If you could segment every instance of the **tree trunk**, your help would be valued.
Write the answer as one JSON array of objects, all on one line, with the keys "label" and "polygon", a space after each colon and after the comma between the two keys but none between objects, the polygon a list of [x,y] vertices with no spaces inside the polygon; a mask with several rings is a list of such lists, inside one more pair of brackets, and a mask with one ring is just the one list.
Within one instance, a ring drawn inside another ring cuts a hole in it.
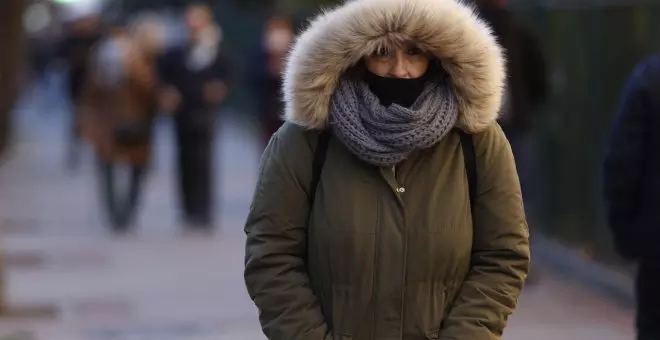
[{"label": "tree trunk", "polygon": [[[9,141],[11,130],[11,113],[15,102],[19,92],[19,79],[23,69],[24,45],[22,21],[22,17],[24,6],[24,0],[0,0],[0,41],[3,47],[0,56],[0,155],[1,157]],[[2,258],[2,250],[0,248],[0,314],[2,314],[6,306],[4,296],[5,290],[4,269]]]},{"label": "tree trunk", "polygon": [[0,56],[0,157],[6,148],[8,142],[11,134],[11,113],[17,97],[19,93],[19,87],[25,64],[24,61],[24,37],[22,23],[22,17],[24,10],[25,0],[0,0],[0,41],[4,47]]}]

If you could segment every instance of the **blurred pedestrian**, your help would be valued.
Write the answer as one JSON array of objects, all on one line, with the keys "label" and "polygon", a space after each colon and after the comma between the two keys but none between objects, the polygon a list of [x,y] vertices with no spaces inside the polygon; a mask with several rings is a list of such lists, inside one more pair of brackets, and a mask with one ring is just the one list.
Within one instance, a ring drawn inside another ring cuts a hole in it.
[{"label": "blurred pedestrian", "polygon": [[75,19],[69,24],[60,48],[61,55],[68,69],[68,93],[72,111],[71,123],[68,133],[68,146],[66,162],[69,169],[74,170],[79,166],[80,158],[81,132],[80,132],[78,107],[87,73],[90,55],[93,47],[99,42],[102,36],[102,30],[100,16],[96,13],[88,13]]},{"label": "blurred pedestrian", "polygon": [[507,58],[507,69],[508,73],[504,101],[498,121],[501,125],[512,146],[520,177],[524,196],[528,193],[528,178],[531,161],[529,133],[533,125],[535,113],[546,100],[548,95],[548,82],[546,61],[539,41],[530,28],[525,25],[506,6],[507,0],[476,0],[479,15],[491,26],[495,35],[505,51]]},{"label": "blurred pedestrian", "polygon": [[[505,100],[498,120],[513,145],[516,139],[521,138],[529,131],[533,124],[535,111],[545,102],[549,93],[546,60],[538,38],[534,35],[533,31],[517,18],[514,13],[506,7],[507,0],[476,0],[478,7],[479,14],[492,28],[495,35],[505,51],[507,58],[507,88],[505,94]],[[514,154],[518,150],[514,149]]]},{"label": "blurred pedestrian", "polygon": [[[109,36],[99,43],[93,54],[83,96],[81,123],[85,137],[92,143],[98,155],[103,197],[113,229],[120,232],[128,231],[133,224],[150,155],[153,120],[157,106],[157,88],[156,57],[162,45],[162,27],[152,18],[140,17],[126,30],[120,27],[116,28]],[[123,194],[117,191],[117,173],[123,164],[128,164],[130,173],[130,186],[127,193]]]},{"label": "blurred pedestrian", "polygon": [[41,116],[51,117],[58,111],[54,105],[61,104],[61,95],[60,87],[54,86],[55,65],[54,61],[59,57],[59,45],[62,39],[60,23],[57,16],[54,3],[40,1],[28,5],[23,16],[23,25],[26,35],[26,53],[29,58],[29,79],[31,90],[31,101],[37,103]]},{"label": "blurred pedestrian", "polygon": [[402,339],[500,339],[522,289],[529,262],[528,233],[517,174],[509,143],[496,121],[506,74],[502,51],[481,20],[461,0],[354,0],[315,18],[294,44],[285,70],[284,93],[287,122],[274,134],[265,150],[253,201],[245,226],[247,238],[244,276],[249,294],[258,308],[263,331],[270,340],[299,339]]},{"label": "blurred pedestrian", "polygon": [[656,151],[660,146],[660,137],[656,132],[660,124],[660,103],[658,94],[660,89],[660,53],[641,62],[630,76],[623,91],[616,119],[604,164],[604,191],[609,224],[618,250],[621,255],[639,264],[636,281],[637,301],[637,328],[639,340],[660,339],[660,324],[657,319],[660,314],[660,259],[660,231],[657,198],[660,194],[660,155]]},{"label": "blurred pedestrian", "polygon": [[280,89],[282,85],[285,60],[294,37],[293,25],[289,19],[281,16],[274,16],[265,23],[262,37],[250,69],[251,73],[251,83],[255,99],[258,103],[258,109],[264,146],[281,125],[283,121],[283,103]]},{"label": "blurred pedestrian", "polygon": [[164,87],[162,94],[162,106],[174,111],[178,151],[178,168],[181,199],[185,223],[188,228],[210,230],[213,225],[212,207],[214,183],[212,179],[213,165],[213,146],[217,105],[223,101],[227,93],[231,65],[222,45],[222,29],[214,22],[212,10],[204,4],[193,4],[188,7],[185,18],[189,32],[189,39],[185,45],[173,48],[166,53],[162,60],[160,67],[161,80]]}]

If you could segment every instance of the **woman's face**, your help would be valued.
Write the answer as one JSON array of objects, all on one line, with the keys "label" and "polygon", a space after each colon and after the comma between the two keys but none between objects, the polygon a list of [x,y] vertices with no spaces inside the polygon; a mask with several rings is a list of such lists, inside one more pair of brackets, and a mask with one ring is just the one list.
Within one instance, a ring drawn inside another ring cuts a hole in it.
[{"label": "woman's face", "polygon": [[204,7],[198,6],[194,6],[189,8],[186,14],[186,21],[187,25],[191,32],[195,32],[200,30],[211,24],[212,20],[211,15],[208,9]]},{"label": "woman's face", "polygon": [[293,32],[285,27],[274,27],[267,30],[264,38],[265,42],[265,47],[268,52],[277,53],[286,53],[288,50],[293,39]]},{"label": "woman's face", "polygon": [[367,69],[371,72],[381,77],[402,78],[412,79],[420,77],[428,70],[430,59],[429,53],[423,51],[419,48],[412,44],[407,44],[392,50],[380,50],[365,58],[365,64]]}]

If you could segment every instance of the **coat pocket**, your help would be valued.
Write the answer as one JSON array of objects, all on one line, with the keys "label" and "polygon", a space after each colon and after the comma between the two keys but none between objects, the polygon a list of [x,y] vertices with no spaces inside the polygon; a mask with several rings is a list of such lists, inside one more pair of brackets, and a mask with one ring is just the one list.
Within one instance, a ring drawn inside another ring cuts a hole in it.
[{"label": "coat pocket", "polygon": [[[330,188],[324,188],[319,201],[319,206],[314,207],[314,214],[309,229],[309,245],[310,253],[315,253],[316,257],[310,263],[315,271],[322,272],[321,282],[326,286],[333,286],[352,287],[358,289],[363,293],[371,294],[371,290],[365,291],[366,287],[370,287],[374,275],[375,259],[378,247],[376,233],[379,223],[379,199],[375,191],[368,188],[362,192],[354,194],[351,187],[347,188],[346,197],[342,197],[337,186]],[[370,202],[368,206],[364,206],[364,201]]]},{"label": "coat pocket", "polygon": [[427,340],[438,340],[439,338],[440,329],[437,329],[426,333],[425,335]]},{"label": "coat pocket", "polygon": [[140,121],[120,121],[114,129],[114,139],[118,146],[123,147],[134,147],[148,144],[150,139],[150,122]]},{"label": "coat pocket", "polygon": [[361,298],[361,294],[355,289],[351,287],[334,287],[332,290],[332,311],[331,315],[332,333],[334,336],[334,340],[342,339],[343,340],[349,340],[355,337],[362,339],[365,333],[371,329],[371,319],[372,311],[369,304],[366,299]]},{"label": "coat pocket", "polygon": [[414,308],[415,312],[415,328],[417,334],[422,334],[429,339],[438,339],[439,334],[447,308],[447,290],[446,286],[438,282],[427,282],[419,285],[415,300],[410,302],[415,305],[409,305],[409,308]]},{"label": "coat pocket", "polygon": [[352,324],[351,324],[353,317],[351,309],[350,296],[350,288],[332,288],[332,332],[334,335],[334,340],[341,339],[349,339],[351,336]]}]

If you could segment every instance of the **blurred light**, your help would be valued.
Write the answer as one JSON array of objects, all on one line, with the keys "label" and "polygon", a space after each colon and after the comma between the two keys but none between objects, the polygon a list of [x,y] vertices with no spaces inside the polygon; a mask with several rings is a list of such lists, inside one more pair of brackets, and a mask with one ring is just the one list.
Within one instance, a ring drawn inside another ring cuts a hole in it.
[{"label": "blurred light", "polygon": [[41,31],[50,25],[52,21],[52,16],[49,9],[47,5],[43,3],[40,3],[29,6],[26,10],[23,17],[23,25],[25,30],[30,33]]},{"label": "blurred light", "polygon": [[63,19],[66,21],[75,20],[79,18],[94,14],[99,14],[101,11],[105,0],[52,0],[54,1],[58,1],[62,7]]}]

